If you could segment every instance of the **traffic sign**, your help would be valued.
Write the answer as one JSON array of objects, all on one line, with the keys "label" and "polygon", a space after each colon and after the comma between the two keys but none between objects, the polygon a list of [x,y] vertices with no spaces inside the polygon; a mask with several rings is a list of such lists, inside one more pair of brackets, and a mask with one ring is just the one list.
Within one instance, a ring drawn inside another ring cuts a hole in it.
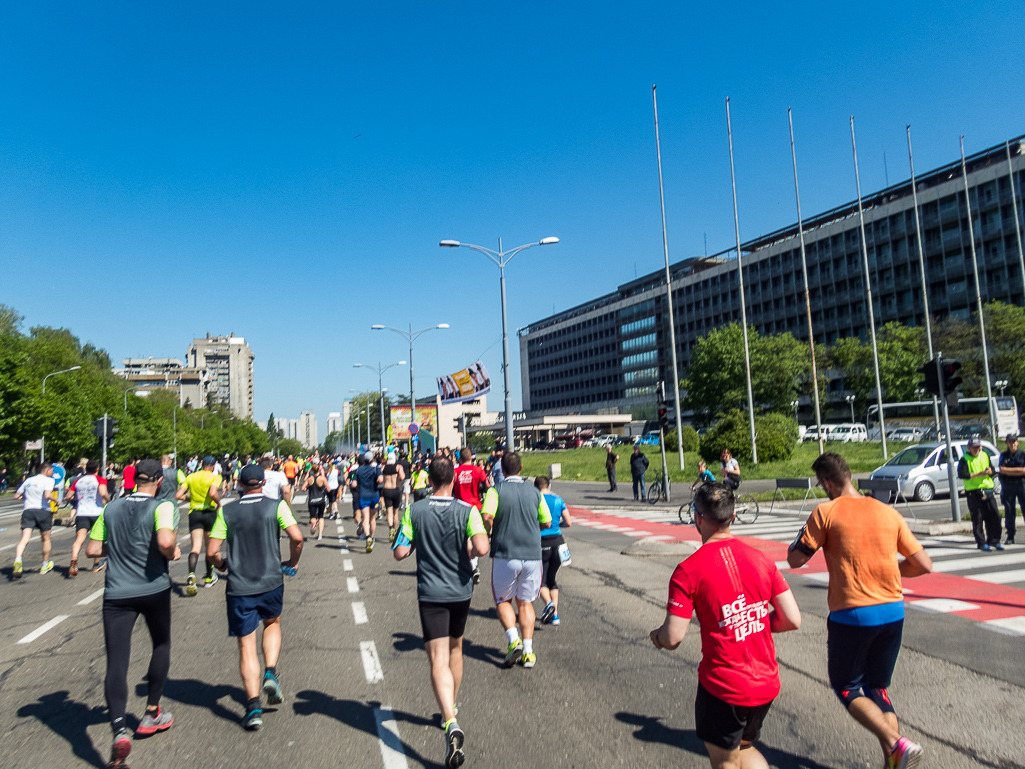
[{"label": "traffic sign", "polygon": [[410,423],[408,430],[410,435],[414,436],[418,434],[419,430],[419,426],[415,423]]}]

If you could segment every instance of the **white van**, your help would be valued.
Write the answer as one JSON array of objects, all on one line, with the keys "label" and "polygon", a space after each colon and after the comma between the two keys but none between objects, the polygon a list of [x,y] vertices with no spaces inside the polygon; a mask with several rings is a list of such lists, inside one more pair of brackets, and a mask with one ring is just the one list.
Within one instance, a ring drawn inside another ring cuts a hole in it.
[{"label": "white van", "polygon": [[868,438],[866,426],[862,423],[846,423],[836,426],[829,434],[827,440],[844,443],[867,442]]},{"label": "white van", "polygon": [[[818,428],[815,424],[808,427],[804,440],[809,441],[818,441]],[[838,426],[834,424],[825,424],[821,424],[823,440],[830,441],[830,433]]]}]

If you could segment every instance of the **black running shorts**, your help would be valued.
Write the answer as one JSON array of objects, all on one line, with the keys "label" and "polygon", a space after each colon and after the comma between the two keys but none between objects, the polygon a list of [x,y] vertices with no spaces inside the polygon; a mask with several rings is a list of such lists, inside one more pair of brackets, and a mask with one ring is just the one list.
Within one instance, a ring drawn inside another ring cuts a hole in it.
[{"label": "black running shorts", "polygon": [[97,516],[76,516],[76,531],[85,530],[89,532],[97,520]]},{"label": "black running shorts", "polygon": [[381,493],[386,507],[397,508],[401,507],[402,492],[400,487],[395,489],[382,489]]},{"label": "black running shorts", "polygon": [[189,531],[202,530],[205,532],[210,532],[216,520],[217,513],[217,509],[194,509],[189,512]]},{"label": "black running shorts", "polygon": [[21,529],[32,529],[37,528],[42,532],[48,532],[52,529],[53,521],[52,512],[48,509],[28,509],[23,511],[21,518]]},{"label": "black running shorts", "polygon": [[424,642],[446,637],[453,638],[460,638],[464,635],[470,604],[470,599],[463,601],[446,603],[424,602],[418,602]]},{"label": "black running shorts", "polygon": [[728,703],[712,695],[699,682],[695,705],[695,726],[696,736],[703,741],[726,750],[735,750],[742,741],[753,742],[758,739],[763,721],[771,706],[772,701],[759,706],[739,706]]}]

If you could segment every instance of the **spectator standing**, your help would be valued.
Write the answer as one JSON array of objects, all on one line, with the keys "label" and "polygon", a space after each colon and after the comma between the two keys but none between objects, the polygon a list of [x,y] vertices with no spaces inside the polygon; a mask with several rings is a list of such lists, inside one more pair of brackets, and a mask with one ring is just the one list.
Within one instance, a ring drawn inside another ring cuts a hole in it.
[{"label": "spectator standing", "polygon": [[1001,526],[995,496],[994,474],[988,453],[982,450],[980,437],[970,438],[967,445],[967,453],[960,458],[957,468],[957,475],[963,482],[972,522],[973,534],[978,548],[986,552],[1005,549],[1000,542]]},{"label": "spectator standing", "polygon": [[633,488],[633,499],[643,501],[646,499],[645,476],[646,471],[649,465],[649,459],[641,452],[639,442],[634,444],[634,449],[630,460],[630,464]]},{"label": "spectator standing", "polygon": [[1009,433],[1006,437],[1006,450],[999,455],[999,470],[1001,485],[1001,499],[1005,512],[1006,544],[1014,544],[1016,529],[1016,501],[1020,503],[1025,514],[1025,451],[1018,450],[1018,435]]},{"label": "spectator standing", "polygon": [[616,475],[616,464],[619,458],[617,454],[614,453],[611,445],[605,447],[607,451],[605,466],[607,475],[610,485],[609,493],[613,493],[617,491],[618,487]]}]

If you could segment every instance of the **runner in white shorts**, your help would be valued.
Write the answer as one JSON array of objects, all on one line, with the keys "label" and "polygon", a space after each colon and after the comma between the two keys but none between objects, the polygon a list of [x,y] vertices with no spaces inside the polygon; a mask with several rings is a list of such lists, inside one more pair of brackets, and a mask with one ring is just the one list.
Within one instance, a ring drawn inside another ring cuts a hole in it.
[{"label": "runner in white shorts", "polygon": [[[533,601],[537,599],[541,586],[542,572],[540,531],[551,523],[551,514],[540,492],[520,476],[521,464],[520,456],[514,452],[502,456],[502,471],[506,479],[486,492],[482,512],[485,525],[491,534],[492,588],[499,619],[506,633],[508,644],[504,667],[509,668],[520,662],[524,668],[532,668],[536,663],[532,642],[535,619]],[[514,598],[517,602],[516,610],[511,604]],[[517,629],[517,618],[522,635]]]}]

